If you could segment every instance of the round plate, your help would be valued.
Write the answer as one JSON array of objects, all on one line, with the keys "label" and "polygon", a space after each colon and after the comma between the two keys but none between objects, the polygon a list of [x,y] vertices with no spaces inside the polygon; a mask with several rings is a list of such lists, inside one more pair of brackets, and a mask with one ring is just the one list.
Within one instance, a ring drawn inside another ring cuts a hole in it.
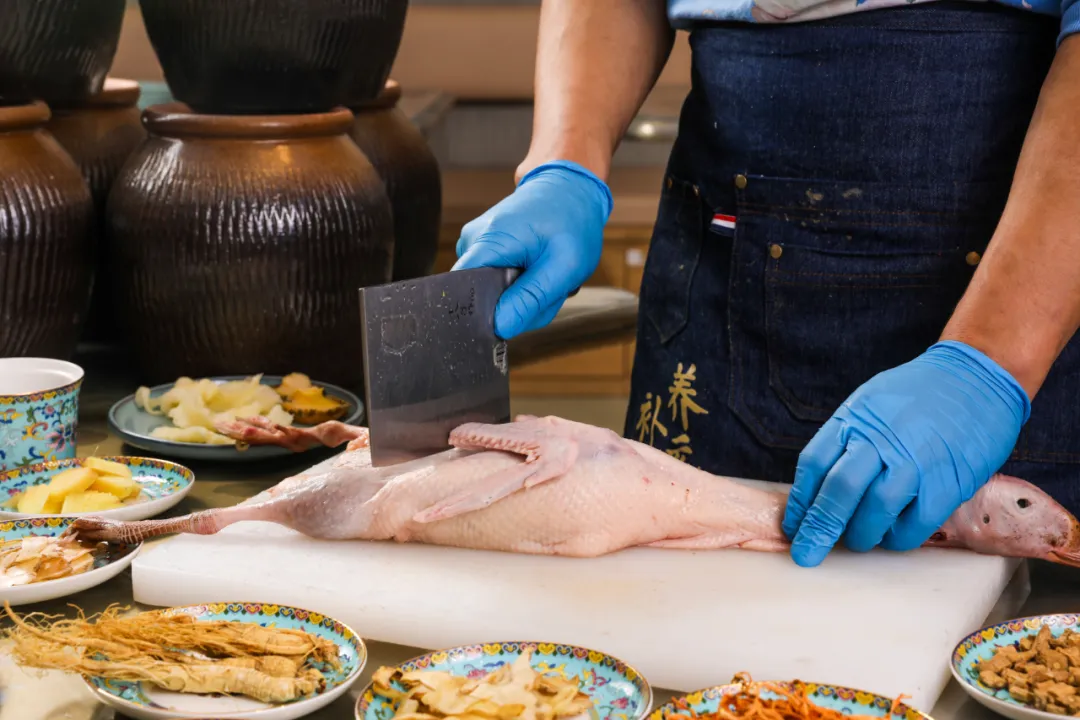
[{"label": "round plate", "polygon": [[[868,692],[831,685],[805,682],[809,700],[819,707],[835,710],[844,714],[882,718],[889,718],[893,700]],[[682,714],[685,718],[685,706],[697,714],[714,713],[719,706],[722,697],[738,692],[739,686],[734,683],[701,690],[673,700],[659,707],[649,716],[648,720],[666,720],[669,716]],[[932,720],[929,716],[901,703],[892,719],[915,720]],[[762,690],[761,697],[768,699],[779,699],[776,694]],[[774,683],[788,690],[793,690],[793,683],[780,682]]]},{"label": "round plate", "polygon": [[[131,467],[133,478],[141,488],[140,495],[117,508],[93,513],[70,513],[69,518],[85,514],[116,520],[128,521],[152,518],[178,504],[190,491],[194,483],[194,474],[187,468],[172,462],[147,458],[124,456],[107,456],[99,458]],[[75,467],[82,467],[85,462],[84,457],[66,460],[39,463],[0,473],[0,502],[5,502],[13,496],[23,492],[30,487],[48,483],[51,478],[62,471]],[[12,519],[30,517],[58,517],[59,515],[30,515],[7,509],[0,509],[0,519]]]},{"label": "round plate", "polygon": [[[70,596],[101,584],[118,575],[130,565],[142,546],[140,542],[136,545],[110,544],[107,553],[95,560],[94,568],[76,576],[11,587],[0,587],[0,606],[6,600],[13,606],[17,606]],[[16,540],[33,535],[59,536],[75,521],[72,517],[42,517],[0,522],[0,541]]]},{"label": "round plate", "polygon": [[[217,446],[164,440],[153,437],[150,433],[157,427],[172,425],[167,416],[155,416],[137,407],[134,393],[114,404],[108,414],[109,428],[124,442],[137,448],[175,458],[205,461],[219,461],[248,462],[269,458],[295,455],[295,451],[275,446],[251,446],[241,452],[231,445]],[[349,412],[340,421],[346,424],[356,424],[362,421],[364,414],[363,402],[354,394],[337,386],[312,380],[312,385],[324,388],[326,394],[349,403]],[[219,383],[246,379],[251,376],[234,375],[230,376],[215,376],[208,379]],[[151,388],[151,397],[158,397],[171,389],[175,383],[168,383]],[[274,386],[280,384],[283,376],[263,375],[261,384]],[[298,423],[296,427],[306,427]]]},{"label": "round plate", "polygon": [[329,617],[297,608],[259,603],[219,603],[169,608],[165,613],[190,615],[201,621],[233,621],[287,629],[299,629],[330,640],[338,645],[341,670],[337,672],[326,672],[327,686],[321,694],[283,704],[271,705],[240,696],[211,696],[168,692],[144,683],[117,681],[91,677],[84,680],[100,701],[128,716],[142,720],[178,720],[182,718],[199,718],[258,720],[293,720],[313,713],[329,704],[345,693],[359,678],[367,661],[367,649],[361,638],[349,627]]},{"label": "round plate", "polygon": [[1044,625],[1049,625],[1055,637],[1068,629],[1080,632],[1080,615],[1061,614],[1020,618],[984,628],[967,636],[957,645],[952,654],[950,669],[957,682],[974,700],[993,711],[1013,720],[1039,720],[1062,717],[1051,713],[1038,710],[1013,699],[1006,690],[995,690],[983,684],[973,670],[976,663],[992,656],[997,648],[1017,644],[1023,637],[1036,635]]},{"label": "round plate", "polygon": [[[652,691],[644,677],[633,668],[619,660],[600,652],[573,646],[530,642],[505,642],[461,647],[426,654],[407,661],[398,666],[404,670],[431,670],[471,676],[490,673],[505,664],[511,663],[527,649],[532,649],[531,665],[537,672],[554,673],[566,678],[579,677],[582,682],[582,691],[593,699],[593,708],[589,714],[590,720],[642,720],[652,707]],[[389,720],[393,715],[393,710],[385,698],[376,694],[370,683],[358,699],[355,714],[356,720]]]}]

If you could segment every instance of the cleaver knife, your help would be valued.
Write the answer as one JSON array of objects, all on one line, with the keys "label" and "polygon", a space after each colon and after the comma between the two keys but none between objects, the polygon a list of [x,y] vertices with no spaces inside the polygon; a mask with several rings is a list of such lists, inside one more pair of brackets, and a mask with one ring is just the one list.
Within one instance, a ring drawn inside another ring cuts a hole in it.
[{"label": "cleaver knife", "polygon": [[480,268],[436,274],[420,278],[360,289],[366,413],[369,427],[372,465],[382,467],[447,450],[450,431],[465,422],[502,423],[510,421],[507,343],[494,333],[494,312],[500,296],[519,274],[520,269]]}]

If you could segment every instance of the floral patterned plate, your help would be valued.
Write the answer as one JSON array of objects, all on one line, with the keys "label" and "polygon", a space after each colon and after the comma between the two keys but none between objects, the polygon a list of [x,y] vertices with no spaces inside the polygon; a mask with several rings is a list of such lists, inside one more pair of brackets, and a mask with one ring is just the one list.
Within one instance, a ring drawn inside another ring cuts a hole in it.
[{"label": "floral patterned plate", "polygon": [[[809,701],[820,707],[835,710],[847,715],[882,718],[893,720],[932,720],[928,715],[902,704],[897,706],[897,712],[889,718],[893,700],[868,692],[831,685],[805,682]],[[739,685],[729,684],[705,689],[672,700],[654,710],[647,720],[667,720],[670,716],[685,715],[686,707],[698,714],[714,713],[720,705],[722,698],[738,691]],[[777,699],[777,694],[762,690],[761,697],[768,699]],[[793,690],[793,683],[779,682],[780,686],[787,690]]]},{"label": "floral patterned plate", "polygon": [[[171,462],[147,458],[123,456],[110,456],[99,458],[131,467],[133,477],[140,486],[140,493],[136,498],[124,502],[121,507],[90,514],[115,520],[140,520],[154,517],[179,503],[190,491],[194,483],[194,474],[187,468]],[[47,515],[28,515],[2,505],[32,486],[48,483],[51,478],[62,471],[83,465],[86,459],[78,458],[36,464],[0,473],[0,519],[9,519],[29,517],[51,517]]]},{"label": "floral patterned plate", "polygon": [[[203,461],[247,462],[270,458],[295,455],[295,451],[270,445],[252,446],[240,451],[233,445],[209,445],[158,439],[151,434],[155,428],[172,424],[168,417],[151,415],[138,407],[133,394],[115,403],[108,413],[108,423],[111,431],[127,444],[145,451],[180,459]],[[343,388],[330,384],[312,380],[313,385],[324,388],[326,395],[345,401],[349,406],[346,416],[341,418],[341,422],[355,425],[362,421],[364,414],[363,402],[353,393]],[[151,397],[157,397],[169,391],[174,384],[170,383],[150,388]],[[262,375],[261,384],[278,385],[282,380],[282,376]],[[210,377],[217,383],[247,379],[245,375]]]},{"label": "floral patterned plate", "polygon": [[[532,667],[540,672],[554,673],[566,678],[579,677],[583,691],[592,698],[595,707],[588,713],[589,720],[642,720],[652,707],[652,691],[644,677],[633,668],[617,659],[597,651],[572,646],[530,642],[504,642],[461,647],[430,653],[409,660],[398,666],[405,670],[436,670],[458,675],[481,676],[515,660],[527,649],[532,649]],[[376,694],[373,685],[369,684],[359,698],[355,714],[356,720],[389,720],[393,715],[393,710],[385,698]]]},{"label": "floral patterned plate", "polygon": [[1061,717],[1051,713],[1038,710],[1013,699],[1006,690],[995,690],[983,684],[979,679],[975,667],[978,662],[991,657],[996,649],[1018,643],[1023,637],[1036,635],[1044,625],[1048,625],[1055,636],[1062,634],[1067,628],[1080,633],[1080,615],[1060,614],[1020,618],[984,628],[965,637],[953,651],[950,666],[953,676],[962,688],[976,701],[994,712],[1014,720],[1039,720]]},{"label": "floral patterned plate", "polygon": [[117,681],[91,677],[85,680],[99,700],[128,717],[144,720],[171,720],[213,718],[217,720],[292,720],[309,715],[326,706],[348,691],[359,678],[369,657],[364,642],[351,628],[329,617],[298,608],[258,603],[216,603],[170,608],[165,613],[190,615],[200,621],[232,621],[286,629],[298,629],[330,640],[338,646],[341,669],[337,671],[321,668],[327,681],[326,688],[318,694],[283,704],[267,704],[242,696],[202,695],[169,692],[144,683]]},{"label": "floral patterned plate", "polygon": [[[141,543],[135,545],[109,544],[95,562],[93,569],[75,576],[11,587],[0,587],[0,607],[6,599],[13,606],[24,605],[69,596],[99,585],[117,576],[129,566],[142,547]],[[64,533],[75,519],[68,517],[39,517],[4,522],[0,522],[0,541],[20,539],[34,535],[58,536]]]}]

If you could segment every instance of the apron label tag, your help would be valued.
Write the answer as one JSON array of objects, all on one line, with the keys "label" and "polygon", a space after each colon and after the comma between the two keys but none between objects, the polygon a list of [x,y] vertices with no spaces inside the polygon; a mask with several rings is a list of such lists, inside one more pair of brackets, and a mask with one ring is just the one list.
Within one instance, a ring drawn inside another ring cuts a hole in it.
[{"label": "apron label tag", "polygon": [[736,221],[736,216],[723,214],[715,214],[711,222],[711,231],[726,236],[733,236],[735,231]]}]

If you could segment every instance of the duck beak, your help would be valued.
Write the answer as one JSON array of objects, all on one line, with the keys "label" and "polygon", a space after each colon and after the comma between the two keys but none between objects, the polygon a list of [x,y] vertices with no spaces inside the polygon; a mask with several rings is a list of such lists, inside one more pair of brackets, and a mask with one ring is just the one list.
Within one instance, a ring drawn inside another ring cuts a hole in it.
[{"label": "duck beak", "polygon": [[1063,547],[1052,550],[1048,553],[1047,559],[1056,563],[1074,567],[1080,568],[1080,525],[1077,521],[1073,520],[1072,525],[1067,541]]}]

